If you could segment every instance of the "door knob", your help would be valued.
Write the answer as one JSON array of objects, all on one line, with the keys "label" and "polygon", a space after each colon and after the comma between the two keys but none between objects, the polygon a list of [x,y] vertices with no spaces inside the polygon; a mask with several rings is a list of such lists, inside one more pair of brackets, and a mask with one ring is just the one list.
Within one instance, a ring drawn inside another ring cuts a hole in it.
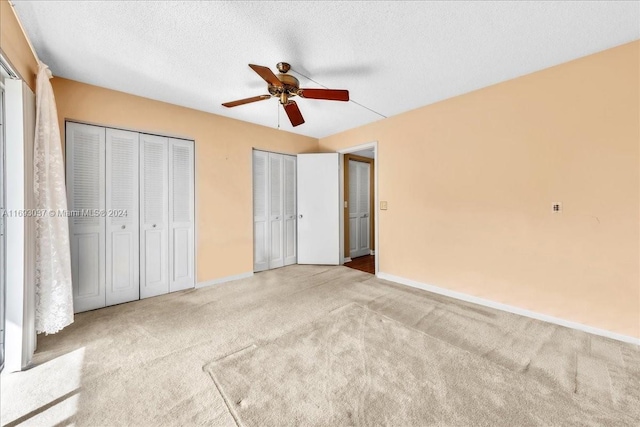
[{"label": "door knob", "polygon": [[368,217],[368,214],[364,214],[363,217],[364,218]]},{"label": "door knob", "polygon": [[124,229],[126,228],[126,225],[122,225],[121,228]]},{"label": "door knob", "polygon": [[276,216],[275,219],[278,220],[279,220],[279,216]]},{"label": "door knob", "polygon": [[153,224],[152,227],[155,228],[156,228],[156,224]]},{"label": "door knob", "polygon": [[303,218],[303,215],[301,214],[300,213],[299,218]]}]

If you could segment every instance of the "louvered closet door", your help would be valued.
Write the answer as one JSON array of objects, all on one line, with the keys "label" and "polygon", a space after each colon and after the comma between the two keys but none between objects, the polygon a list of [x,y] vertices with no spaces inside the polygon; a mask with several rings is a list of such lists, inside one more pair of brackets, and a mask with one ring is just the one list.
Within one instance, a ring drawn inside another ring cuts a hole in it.
[{"label": "louvered closet door", "polygon": [[358,178],[358,201],[360,217],[358,235],[358,252],[362,255],[370,255],[370,164],[365,162],[356,162],[359,163]]},{"label": "louvered closet door", "polygon": [[253,152],[253,205],[254,227],[254,271],[257,272],[269,269],[269,249],[270,245],[269,232],[269,203],[268,196],[269,192],[268,188],[268,171],[269,153],[255,150]]},{"label": "louvered closet door", "polygon": [[169,289],[169,261],[168,243],[169,224],[168,215],[169,211],[168,198],[169,193],[168,170],[169,163],[168,158],[169,149],[168,138],[144,134],[140,134],[140,279],[140,299],[168,293]]},{"label": "louvered closet door", "polygon": [[369,243],[369,224],[370,219],[369,180],[370,167],[369,163],[349,160],[349,201],[348,206],[349,210],[350,232],[350,252],[349,256],[352,258],[370,254]]},{"label": "louvered closet door", "polygon": [[76,212],[69,219],[74,308],[76,313],[106,306],[105,291],[105,218],[99,215],[99,211],[105,209],[105,128],[67,122],[66,127],[66,169],[68,209]]},{"label": "louvered closet door", "polygon": [[297,264],[297,225],[296,188],[296,156],[283,155],[284,165],[284,265]]},{"label": "louvered closet door", "polygon": [[138,183],[139,133],[110,129],[106,129],[106,207],[107,211],[106,222],[106,305],[112,305],[139,299],[140,284],[139,279],[139,190]]},{"label": "louvered closet door", "polygon": [[191,288],[195,286],[194,230],[195,226],[194,185],[194,142],[185,140],[169,139],[169,241],[170,257],[169,261],[170,283],[170,292]]},{"label": "louvered closet door", "polygon": [[349,197],[348,201],[349,221],[349,244],[350,248],[349,257],[353,258],[358,256],[358,229],[359,231],[358,223],[359,215],[358,192],[358,162],[350,160],[349,163]]},{"label": "louvered closet door", "polygon": [[270,269],[284,266],[284,166],[283,155],[273,153],[269,153],[269,200],[270,245],[269,266]]}]

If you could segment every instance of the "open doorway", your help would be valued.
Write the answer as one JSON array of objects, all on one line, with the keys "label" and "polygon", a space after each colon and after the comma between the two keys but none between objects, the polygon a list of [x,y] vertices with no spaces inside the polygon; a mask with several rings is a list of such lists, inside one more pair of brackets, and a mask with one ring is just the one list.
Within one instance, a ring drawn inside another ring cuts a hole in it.
[{"label": "open doorway", "polygon": [[342,154],[341,197],[343,208],[341,214],[341,248],[343,262],[345,266],[376,275],[379,253],[376,249],[377,241],[377,212],[375,208],[377,203],[377,142],[367,144],[350,148],[339,152]]}]

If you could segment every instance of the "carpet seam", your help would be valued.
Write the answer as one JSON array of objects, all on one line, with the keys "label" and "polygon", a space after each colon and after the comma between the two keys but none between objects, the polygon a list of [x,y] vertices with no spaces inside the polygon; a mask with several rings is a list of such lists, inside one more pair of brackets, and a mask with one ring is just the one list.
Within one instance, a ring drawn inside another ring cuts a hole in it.
[{"label": "carpet seam", "polygon": [[235,412],[235,410],[231,407],[229,399],[223,391],[216,378],[212,371],[209,369],[207,369],[207,372],[211,378],[218,392],[222,397],[225,404],[237,427],[244,427],[239,417]]}]

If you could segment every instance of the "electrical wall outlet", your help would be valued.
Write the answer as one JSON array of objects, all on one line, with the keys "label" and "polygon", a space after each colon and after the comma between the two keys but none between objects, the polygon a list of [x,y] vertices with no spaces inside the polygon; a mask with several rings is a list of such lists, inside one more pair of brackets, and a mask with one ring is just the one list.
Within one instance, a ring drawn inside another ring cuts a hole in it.
[{"label": "electrical wall outlet", "polygon": [[387,208],[387,201],[381,201],[380,204],[380,209],[383,210],[387,210],[388,206]]},{"label": "electrical wall outlet", "polygon": [[561,213],[563,209],[562,204],[562,202],[553,202],[552,205],[552,212],[555,213]]}]

